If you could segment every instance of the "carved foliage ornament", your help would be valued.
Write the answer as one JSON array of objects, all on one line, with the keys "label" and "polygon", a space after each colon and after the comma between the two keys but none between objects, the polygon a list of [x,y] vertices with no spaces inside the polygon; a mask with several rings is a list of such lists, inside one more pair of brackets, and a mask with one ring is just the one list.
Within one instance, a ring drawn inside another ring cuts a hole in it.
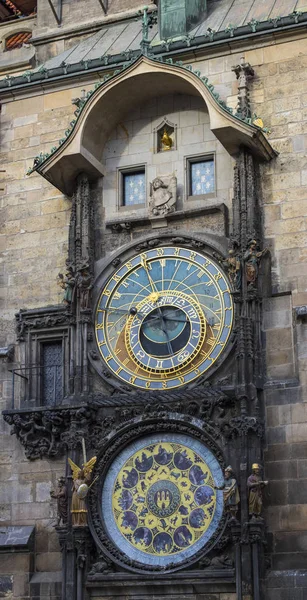
[{"label": "carved foliage ornament", "polygon": [[187,420],[193,416],[204,420],[203,425],[210,435],[219,436],[219,429],[223,424],[227,412],[233,405],[233,401],[219,392],[206,387],[203,391],[186,393],[173,393],[171,399],[164,395],[160,400],[158,394],[139,394],[130,399],[126,394],[111,401],[100,394],[88,396],[89,405],[77,408],[62,408],[13,411],[3,411],[4,420],[13,427],[11,433],[16,435],[25,448],[26,458],[33,460],[44,457],[55,458],[64,454],[65,448],[72,449],[80,448],[84,437],[89,448],[96,450],[102,438],[111,431],[122,427],[126,422],[143,417],[166,418],[170,411],[183,414]]},{"label": "carved foliage ornament", "polygon": [[26,332],[30,330],[45,329],[50,329],[59,326],[67,326],[75,322],[75,318],[66,307],[55,307],[54,310],[48,308],[36,311],[30,310],[21,310],[15,315],[16,323],[17,341],[24,341]]}]

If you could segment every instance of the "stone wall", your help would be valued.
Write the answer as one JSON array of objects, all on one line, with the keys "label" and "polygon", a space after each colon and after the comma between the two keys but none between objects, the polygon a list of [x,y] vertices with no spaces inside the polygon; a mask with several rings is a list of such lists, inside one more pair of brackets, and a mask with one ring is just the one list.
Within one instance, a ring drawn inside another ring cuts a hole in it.
[{"label": "stone wall", "polygon": [[[1,286],[0,290],[1,316],[0,347],[16,341],[14,315],[22,307],[36,307],[60,303],[64,291],[56,284],[57,273],[65,268],[65,263],[71,202],[39,176],[26,177],[26,171],[33,163],[34,156],[44,148],[46,152],[62,135],[75,110],[70,99],[80,94],[80,87],[57,93],[17,101],[2,106],[1,117],[1,168],[5,170],[2,179],[3,190],[1,200]],[[56,500],[50,500],[50,490],[55,488],[57,479],[65,470],[64,461],[38,461],[31,463],[24,457],[24,450],[0,418],[0,525],[36,525],[35,548],[35,570],[44,572],[61,570],[61,558],[57,536],[53,527],[56,521]],[[13,597],[19,600],[28,595],[29,568],[24,565],[22,555],[1,555],[1,576],[12,577],[11,585]],[[12,395],[12,376],[8,368],[19,367],[20,355],[16,346],[14,363],[0,363],[1,410],[11,407]]]},{"label": "stone wall", "polygon": [[[148,207],[131,210],[132,207],[119,207],[118,170],[132,165],[145,165],[146,169],[147,198],[145,202],[148,206],[150,184],[156,176],[173,174],[177,177],[178,195],[177,209],[186,210],[225,203],[231,213],[232,181],[233,160],[211,132],[209,124],[209,115],[203,101],[197,97],[177,94],[153,98],[146,106],[139,106],[120,123],[111,134],[104,150],[103,161],[106,167],[106,173],[103,183],[103,203],[106,219],[112,218],[147,215]],[[215,160],[216,192],[203,196],[190,196],[187,184],[187,158],[202,155]],[[174,124],[176,129],[176,149],[165,152],[155,152],[157,130],[165,117]]]},{"label": "stone wall", "polygon": [[33,32],[35,29],[36,21],[36,17],[28,17],[21,20],[17,20],[0,22],[0,77],[3,77],[7,73],[18,73],[24,70],[32,68],[35,66],[35,49],[28,44],[25,46],[8,51],[5,50],[6,43],[6,39],[13,34],[21,32]]},{"label": "stone wall", "polygon": [[[270,141],[280,154],[273,162],[262,166],[264,222],[266,241],[272,255],[274,297],[265,302],[264,328],[267,352],[266,420],[267,424],[265,466],[266,475],[270,480],[269,495],[266,500],[268,528],[272,535],[273,563],[274,569],[305,568],[307,557],[306,497],[307,481],[307,435],[306,390],[307,382],[306,323],[296,320],[293,310],[296,306],[307,303],[306,275],[307,239],[306,227],[307,191],[307,167],[305,146],[307,137],[307,42],[301,39],[283,42],[279,44],[268,43],[245,51],[245,58],[255,68],[256,76],[251,86],[252,109],[263,118],[265,125],[271,128]],[[57,273],[65,268],[70,207],[70,201],[37,174],[27,178],[25,174],[35,155],[49,150],[65,131],[74,111],[70,100],[79,95],[84,84],[76,87],[44,94],[40,92],[32,97],[3,104],[1,115],[1,160],[4,173],[4,191],[1,201],[3,218],[0,240],[2,252],[2,283],[0,287],[2,320],[0,341],[3,346],[15,342],[14,313],[20,309],[43,306],[61,301],[62,291],[56,284]],[[0,477],[5,482],[0,489],[0,518],[3,524],[37,524],[36,571],[57,571],[60,567],[60,553],[52,526],[54,506],[49,497],[50,486],[55,484],[56,476],[63,473],[63,464],[48,461],[28,462],[20,445],[1,420],[0,455]],[[194,63],[209,79],[231,106],[235,104],[236,82],[230,66],[237,63],[245,48],[237,54],[201,57]],[[207,141],[197,139],[196,148],[216,148],[217,156],[226,166],[218,170],[218,189],[225,202],[229,202],[229,181],[231,160],[212,138]],[[206,123],[206,114],[194,105],[182,112],[186,127],[198,128],[202,114]],[[5,363],[1,368],[2,409],[10,406],[10,376]],[[140,120],[139,135],[148,135],[142,129],[147,124]],[[110,161],[112,142],[111,138],[105,158]],[[152,117],[159,119],[163,112],[162,106]],[[137,119],[150,119],[143,112]],[[111,208],[104,196],[105,207]],[[191,113],[194,121],[188,124]],[[18,365],[18,349],[15,356]]]},{"label": "stone wall", "polygon": [[[77,29],[76,25],[82,22],[82,26],[89,23],[95,24],[99,20],[103,20],[111,16],[111,18],[120,13],[125,13],[130,10],[141,9],[144,5],[138,0],[109,0],[105,3],[108,7],[106,17],[99,2],[94,0],[63,0],[62,7],[62,27],[66,28],[71,27]],[[57,24],[50,7],[48,0],[38,0],[38,29],[44,28],[50,30],[57,28]],[[151,4],[152,2],[147,3]]]},{"label": "stone wall", "polygon": [[275,160],[263,167],[263,197],[266,241],[272,252],[273,284],[274,297],[265,303],[264,325],[266,338],[268,383],[266,393],[266,474],[270,480],[269,495],[267,499],[267,521],[273,534],[273,568],[278,569],[306,568],[307,558],[306,516],[307,464],[306,460],[307,438],[307,414],[306,410],[307,386],[306,321],[297,320],[294,308],[307,303],[307,287],[306,283],[307,267],[307,167],[306,160],[307,106],[306,98],[307,82],[307,40],[301,39],[249,51],[244,56],[255,67],[256,76],[251,95],[254,110],[260,115],[271,130],[270,141],[279,154]]}]

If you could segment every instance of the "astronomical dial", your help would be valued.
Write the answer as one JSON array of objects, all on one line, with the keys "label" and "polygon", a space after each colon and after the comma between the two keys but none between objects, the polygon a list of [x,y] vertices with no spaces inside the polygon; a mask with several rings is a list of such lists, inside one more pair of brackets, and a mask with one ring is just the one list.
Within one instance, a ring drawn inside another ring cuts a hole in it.
[{"label": "astronomical dial", "polygon": [[217,489],[223,482],[222,471],[216,459],[210,450],[197,440],[184,434],[154,434],[135,441],[124,449],[114,460],[104,480],[101,501],[104,525],[108,535],[116,546],[130,558],[146,565],[167,567],[171,564],[180,565],[206,546],[219,526],[224,509],[223,492]]},{"label": "astronomical dial", "polygon": [[230,335],[233,319],[233,305],[228,282],[218,265],[208,257],[186,248],[169,246],[151,249],[135,256],[121,266],[109,280],[100,295],[96,313],[96,339],[102,357],[112,372],[124,382],[136,387],[146,389],[173,389],[191,382],[206,372],[215,362],[225,347]]}]

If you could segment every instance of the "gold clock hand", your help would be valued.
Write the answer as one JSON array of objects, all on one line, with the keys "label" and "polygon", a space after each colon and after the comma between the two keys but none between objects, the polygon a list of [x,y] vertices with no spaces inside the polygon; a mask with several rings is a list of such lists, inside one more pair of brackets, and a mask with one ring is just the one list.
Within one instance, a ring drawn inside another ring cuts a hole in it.
[{"label": "gold clock hand", "polygon": [[159,293],[149,273],[149,270],[148,265],[146,260],[142,255],[141,260],[141,264],[145,271],[147,275],[149,282],[151,286],[152,291],[151,298],[152,301],[155,302],[159,299]]}]

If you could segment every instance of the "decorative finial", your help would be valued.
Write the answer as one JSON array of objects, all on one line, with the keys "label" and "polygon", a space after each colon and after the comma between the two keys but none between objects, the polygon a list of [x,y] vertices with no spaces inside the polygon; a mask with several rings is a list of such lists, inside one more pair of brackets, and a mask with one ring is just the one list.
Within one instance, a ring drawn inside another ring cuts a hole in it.
[{"label": "decorative finial", "polygon": [[139,15],[142,15],[142,37],[141,46],[144,56],[148,56],[150,53],[150,42],[148,36],[149,32],[149,28],[153,28],[153,25],[157,23],[157,17],[156,13],[148,13],[148,6],[145,6],[143,10],[138,12]]},{"label": "decorative finial", "polygon": [[231,68],[236,75],[238,82],[238,106],[236,116],[245,119],[251,118],[251,114],[249,96],[249,92],[248,83],[250,79],[254,77],[254,71],[250,64],[245,62],[244,57],[242,57],[239,64]]}]

